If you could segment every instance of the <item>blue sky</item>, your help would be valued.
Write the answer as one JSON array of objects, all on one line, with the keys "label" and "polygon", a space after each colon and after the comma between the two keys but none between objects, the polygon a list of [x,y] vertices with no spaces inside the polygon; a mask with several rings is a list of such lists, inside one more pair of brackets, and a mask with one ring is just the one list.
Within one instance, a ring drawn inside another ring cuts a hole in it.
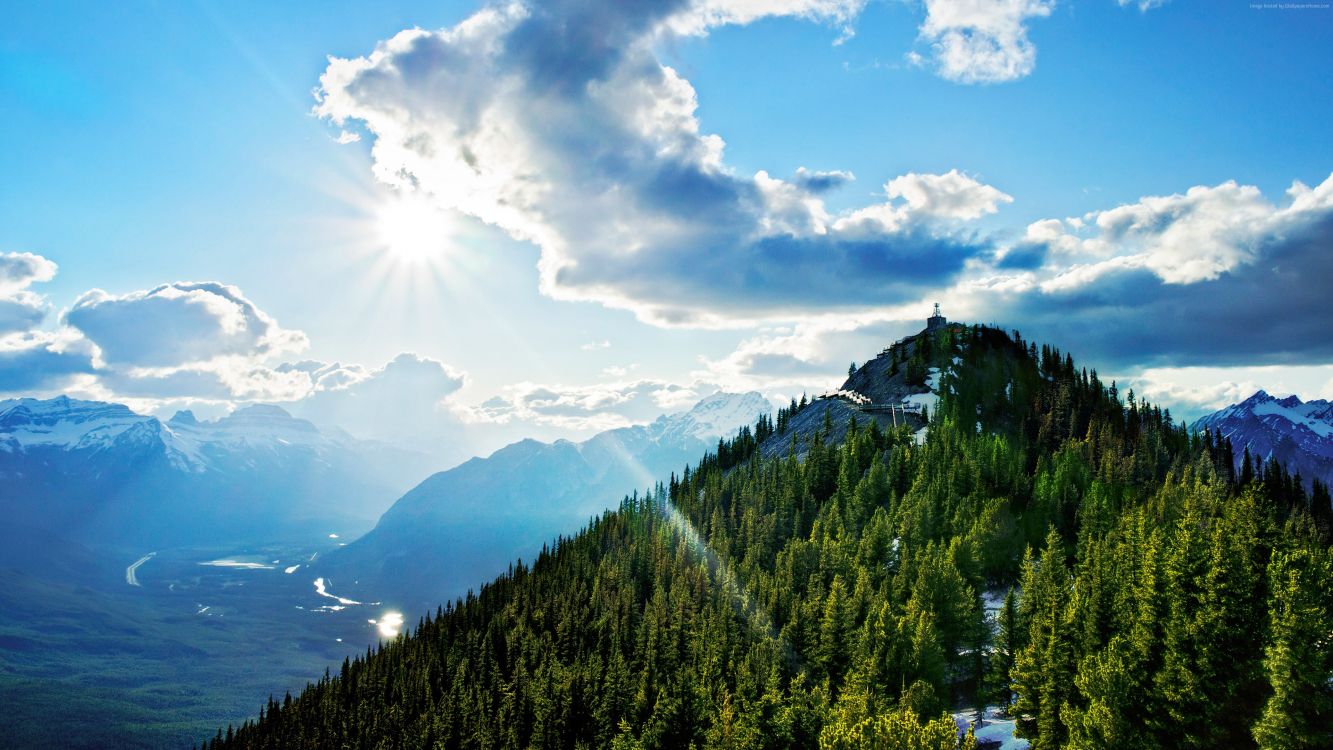
[{"label": "blue sky", "polygon": [[[167,411],[183,404],[216,411],[247,400],[273,400],[312,410],[321,386],[354,396],[404,351],[435,374],[396,392],[405,404],[379,404],[347,419],[366,432],[393,430],[392,416],[433,404],[442,431],[492,442],[522,434],[578,434],[682,406],[714,389],[756,388],[775,398],[835,385],[846,365],[919,326],[925,300],[939,299],[962,317],[1000,322],[1049,339],[1185,411],[1245,396],[1251,386],[1333,397],[1333,335],[1314,280],[1327,267],[1330,205],[1333,10],[1256,9],[1247,2],[1120,2],[772,0],[662,3],[652,14],[568,0],[512,10],[487,33],[503,54],[462,46],[450,29],[489,7],[472,3],[39,3],[8,8],[0,40],[0,254],[31,253],[58,264],[58,271],[13,260],[6,287],[17,322],[1,321],[0,388],[13,394],[70,391]],[[413,26],[429,33],[337,85],[320,84],[332,57],[354,61]],[[119,338],[187,337],[217,357],[164,341],[152,361],[108,360]],[[1270,319],[1277,297],[1303,325],[1237,337],[1237,321]],[[450,156],[414,147],[425,140],[481,155],[473,178]],[[236,290],[219,297],[204,287],[153,289],[183,281],[220,281]],[[796,170],[852,172],[813,187]],[[1297,179],[1311,189],[1303,203],[1284,193]],[[239,337],[224,312],[251,322]],[[1074,216],[1085,224],[1040,225]],[[577,28],[573,42],[551,30]],[[1296,269],[1270,281],[1262,271]]]}]

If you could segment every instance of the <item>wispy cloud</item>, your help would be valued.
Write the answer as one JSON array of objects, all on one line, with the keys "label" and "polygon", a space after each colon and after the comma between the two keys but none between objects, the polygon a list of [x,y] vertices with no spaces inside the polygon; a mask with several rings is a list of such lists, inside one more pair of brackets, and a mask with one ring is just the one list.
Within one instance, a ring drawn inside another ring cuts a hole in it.
[{"label": "wispy cloud", "polygon": [[1122,7],[1136,6],[1142,13],[1162,6],[1166,4],[1169,0],[1117,0],[1118,4]]},{"label": "wispy cloud", "polygon": [[649,421],[661,414],[686,409],[703,397],[719,389],[715,386],[700,382],[676,383],[652,379],[642,379],[587,385],[573,385],[522,383],[506,387],[504,394],[490,399],[469,411],[468,419],[475,423],[524,423],[536,426],[555,427],[583,434]]}]

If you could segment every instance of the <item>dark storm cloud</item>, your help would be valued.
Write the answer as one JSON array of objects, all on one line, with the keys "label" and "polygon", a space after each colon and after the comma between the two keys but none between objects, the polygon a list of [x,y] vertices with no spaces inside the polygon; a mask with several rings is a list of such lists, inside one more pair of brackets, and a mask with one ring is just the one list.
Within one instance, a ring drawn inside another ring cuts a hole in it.
[{"label": "dark storm cloud", "polygon": [[1237,266],[1213,279],[1187,284],[1167,284],[1146,268],[1127,268],[1110,272],[1091,283],[1070,290],[1045,293],[1036,290],[1012,299],[994,310],[994,319],[1011,322],[1030,335],[1065,345],[1114,365],[1230,365],[1256,362],[1306,364],[1333,362],[1333,308],[1330,304],[1330,283],[1333,278],[1333,215],[1326,211],[1322,217],[1281,235],[1266,238],[1252,263]]}]

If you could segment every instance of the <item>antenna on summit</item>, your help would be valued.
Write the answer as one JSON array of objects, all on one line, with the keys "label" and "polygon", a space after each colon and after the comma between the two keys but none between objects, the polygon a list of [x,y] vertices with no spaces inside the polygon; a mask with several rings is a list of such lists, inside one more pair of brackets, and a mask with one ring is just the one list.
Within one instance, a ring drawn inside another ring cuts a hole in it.
[{"label": "antenna on summit", "polygon": [[932,331],[945,326],[947,322],[940,309],[940,305],[937,301],[934,305],[933,314],[927,320],[927,331]]}]

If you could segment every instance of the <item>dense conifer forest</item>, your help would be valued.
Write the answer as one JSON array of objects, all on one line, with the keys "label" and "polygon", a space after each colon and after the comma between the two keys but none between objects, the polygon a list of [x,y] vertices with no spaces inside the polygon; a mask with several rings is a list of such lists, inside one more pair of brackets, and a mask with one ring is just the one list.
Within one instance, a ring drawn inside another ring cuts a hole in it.
[{"label": "dense conifer forest", "polygon": [[[1333,581],[1328,490],[1246,457],[1235,471],[1231,445],[1208,434],[1190,434],[1167,413],[1077,367],[1070,356],[993,328],[951,325],[890,353],[915,380],[940,367],[939,397],[926,433],[854,418],[837,444],[829,421],[804,444],[786,433],[811,405],[795,402],[646,493],[636,495],[488,585],[420,620],[413,631],[337,668],[296,696],[270,700],[256,719],[206,740],[205,748],[950,748],[975,746],[971,735],[960,737],[947,709],[986,704],[1005,706],[1034,748],[1315,748],[1333,745]],[[766,441],[787,441],[785,457],[763,458],[757,448]]]}]

